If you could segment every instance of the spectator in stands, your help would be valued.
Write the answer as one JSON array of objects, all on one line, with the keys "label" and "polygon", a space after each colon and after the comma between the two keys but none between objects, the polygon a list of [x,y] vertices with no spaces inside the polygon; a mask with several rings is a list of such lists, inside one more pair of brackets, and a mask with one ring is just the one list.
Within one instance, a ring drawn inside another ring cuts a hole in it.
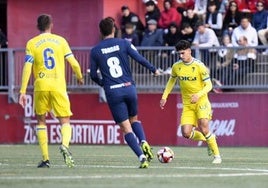
[{"label": "spectator in stands", "polygon": [[229,0],[222,0],[220,4],[219,11],[221,13],[224,15],[225,15],[228,8]]},{"label": "spectator in stands", "polygon": [[183,23],[181,27],[180,38],[180,40],[185,40],[189,42],[190,42],[191,45],[193,41],[195,36],[195,32],[194,30],[189,23]]},{"label": "spectator in stands", "polygon": [[195,0],[194,11],[198,16],[199,18],[200,19],[204,21],[205,20],[205,16],[207,11],[207,0]]},{"label": "spectator in stands", "polygon": [[220,45],[217,37],[215,33],[212,29],[208,28],[206,28],[204,23],[203,22],[199,22],[197,25],[197,29],[193,43],[193,46],[200,47],[206,47],[211,49],[200,49],[201,56],[201,60],[203,63],[204,61],[206,65],[210,70],[210,72],[211,78],[215,78],[216,74],[216,63],[217,49],[209,48],[217,46],[216,47]]},{"label": "spectator in stands", "polygon": [[163,44],[163,33],[162,29],[158,29],[157,26],[157,21],[152,19],[147,22],[148,25],[148,29],[146,29],[141,42],[141,46],[162,46]]},{"label": "spectator in stands", "polygon": [[256,29],[252,27],[250,22],[248,16],[243,16],[240,22],[240,26],[236,27],[233,32],[232,34],[232,38],[231,38],[233,46],[239,46],[239,44],[238,42],[241,36],[245,36],[247,39],[247,45],[252,46],[257,46],[258,44],[258,37]]},{"label": "spectator in stands", "polygon": [[135,46],[139,46],[140,44],[139,40],[139,36],[137,34],[134,29],[134,27],[132,23],[127,23],[125,27],[125,33],[122,34],[122,38],[127,40],[133,44]]},{"label": "spectator in stands", "polygon": [[248,16],[250,16],[257,11],[256,6],[258,0],[236,0],[237,4],[238,4],[238,8],[240,12],[247,13]]},{"label": "spectator in stands", "polygon": [[145,20],[146,24],[146,28],[148,28],[147,22],[152,19],[158,21],[160,17],[160,13],[161,14],[159,9],[158,7],[153,0],[150,0],[145,3],[146,7]]},{"label": "spectator in stands", "polygon": [[[145,5],[148,1],[152,1],[150,0],[142,0]],[[158,0],[151,0],[157,5],[158,4]]]},{"label": "spectator in stands", "polygon": [[207,11],[209,6],[211,3],[214,3],[216,7],[216,10],[219,11],[222,0],[207,0]]},{"label": "spectator in stands", "polygon": [[247,48],[250,46],[248,42],[248,38],[245,36],[243,36],[241,35],[238,40],[238,45],[243,48],[241,48],[236,51],[234,55],[233,64],[233,78],[232,83],[235,84],[241,84],[245,83],[245,81],[247,74],[253,72],[254,70],[254,65],[256,58],[256,50],[253,48]]},{"label": "spectator in stands", "polygon": [[257,32],[262,29],[266,29],[267,27],[267,20],[268,14],[267,10],[265,10],[264,6],[264,2],[262,1],[258,1],[256,5],[257,9],[257,11],[253,14],[252,25],[257,31]]},{"label": "spectator in stands", "polygon": [[217,8],[215,2],[213,1],[211,1],[208,6],[208,11],[206,15],[206,19],[205,24],[206,22],[206,27],[213,29],[216,34],[217,37],[221,37],[222,33],[223,18],[221,13],[218,12],[216,8]]},{"label": "spectator in stands", "polygon": [[190,24],[190,25],[194,30],[195,32],[197,28],[196,29],[196,24],[197,24],[199,19],[197,15],[193,10],[194,9],[189,9],[186,11],[186,15],[183,15],[182,20],[182,25],[186,23]]},{"label": "spectator in stands", "polygon": [[140,38],[141,38],[144,31],[144,27],[138,15],[130,11],[129,7],[125,5],[121,7],[122,16],[121,23],[121,29],[122,33],[125,33],[125,27],[127,23],[132,23],[134,25],[134,29]]},{"label": "spectator in stands", "polygon": [[228,8],[225,15],[223,22],[223,28],[222,26],[223,34],[223,35],[227,34],[231,36],[234,28],[236,28],[240,23],[241,17],[241,13],[238,9],[238,7],[236,1],[230,1],[229,4]]},{"label": "spectator in stands", "polygon": [[175,22],[178,27],[180,27],[181,22],[182,18],[181,14],[177,12],[176,8],[175,8],[172,6],[173,0],[164,0],[163,5],[164,9],[161,13],[161,14],[160,18],[158,22],[158,26],[163,29],[168,29],[170,23]]},{"label": "spectator in stands", "polygon": [[216,67],[217,71],[217,74],[216,79],[217,79],[223,84],[230,84],[229,79],[231,76],[232,75],[230,71],[229,72],[231,64],[231,63],[234,56],[234,49],[232,48],[233,46],[229,35],[224,35],[222,38],[222,46],[223,48],[218,50],[218,55]]},{"label": "spectator in stands", "polygon": [[[268,46],[268,28],[264,29],[258,31],[258,36],[260,40],[263,45]],[[267,49],[261,53],[264,55],[268,55],[268,49]]]},{"label": "spectator in stands", "polygon": [[175,3],[175,7],[177,7],[177,11],[182,15],[185,15],[187,10],[190,9],[192,9],[193,11],[195,2],[194,0],[176,0]]},{"label": "spectator in stands", "polygon": [[180,32],[178,28],[178,27],[175,22],[172,22],[169,26],[167,34],[166,32],[163,37],[164,41],[164,45],[167,46],[175,46],[180,39]]}]

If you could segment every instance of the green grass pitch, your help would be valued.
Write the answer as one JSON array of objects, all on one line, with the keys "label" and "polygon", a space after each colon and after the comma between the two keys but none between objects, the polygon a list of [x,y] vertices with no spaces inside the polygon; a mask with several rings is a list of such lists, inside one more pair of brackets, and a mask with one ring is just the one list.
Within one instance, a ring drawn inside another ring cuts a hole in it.
[{"label": "green grass pitch", "polygon": [[[219,165],[215,165],[211,164],[212,158],[207,156],[205,147],[171,147],[175,153],[175,159],[170,163],[166,164],[162,164],[155,158],[150,164],[149,169],[138,169],[139,163],[133,152],[126,146],[98,146],[72,145],[71,149],[76,164],[75,168],[70,168],[66,167],[56,145],[49,145],[51,168],[47,169],[37,169],[36,166],[41,158],[38,145],[0,145],[0,188],[32,188],[30,187],[46,188],[54,187],[59,188],[99,187],[102,188],[111,187],[118,188],[122,187],[167,188],[177,187],[178,188],[191,187],[206,188],[215,187],[219,188],[224,187],[243,188],[268,187],[268,148],[241,148],[237,147],[233,148],[226,147],[220,148],[222,153],[223,163]],[[153,150],[155,154],[161,146],[154,146]]]}]

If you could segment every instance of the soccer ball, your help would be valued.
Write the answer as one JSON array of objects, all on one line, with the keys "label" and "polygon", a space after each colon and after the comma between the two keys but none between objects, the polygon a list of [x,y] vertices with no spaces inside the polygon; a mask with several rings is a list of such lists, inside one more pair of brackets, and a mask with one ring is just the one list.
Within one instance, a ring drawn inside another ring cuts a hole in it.
[{"label": "soccer ball", "polygon": [[157,155],[158,160],[162,163],[168,163],[172,161],[174,157],[174,153],[173,150],[168,147],[162,147],[162,148],[158,150]]}]

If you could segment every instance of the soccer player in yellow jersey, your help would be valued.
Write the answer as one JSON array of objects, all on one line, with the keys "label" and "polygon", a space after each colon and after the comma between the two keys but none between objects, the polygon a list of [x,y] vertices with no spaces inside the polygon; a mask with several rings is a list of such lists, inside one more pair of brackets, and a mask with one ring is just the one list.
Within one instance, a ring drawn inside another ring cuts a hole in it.
[{"label": "soccer player in yellow jersey", "polygon": [[70,109],[70,104],[66,89],[65,72],[65,60],[68,61],[76,75],[79,84],[83,84],[84,82],[79,63],[77,61],[73,55],[71,50],[66,40],[63,37],[50,33],[53,26],[51,15],[41,14],[37,20],[37,27],[41,33],[27,42],[26,51],[25,62],[22,75],[22,83],[21,85],[19,102],[22,107],[25,107],[26,103],[26,91],[28,83],[33,68],[34,84],[34,107],[37,119],[37,127],[36,125],[37,136],[43,158],[41,162],[38,164],[38,168],[43,168],[50,167],[48,148],[48,140],[45,116],[47,112],[52,111],[54,115],[58,118],[61,125],[62,143],[60,150],[63,155],[65,163],[69,167],[74,167],[74,161],[69,150],[69,144],[71,137],[72,130],[70,124],[70,117],[72,113]]},{"label": "soccer player in yellow jersey", "polygon": [[171,75],[166,85],[164,92],[160,101],[160,107],[163,109],[167,101],[168,95],[172,90],[177,80],[178,80],[180,86],[182,98],[183,108],[181,116],[182,135],[186,138],[198,141],[206,141],[208,145],[208,151],[209,155],[215,155],[212,163],[217,164],[222,162],[217,143],[215,135],[210,132],[209,127],[209,121],[211,118],[212,113],[211,110],[211,105],[208,98],[208,93],[212,88],[212,84],[207,69],[203,63],[191,56],[191,44],[187,41],[181,39],[176,46],[176,50],[179,55],[180,59],[179,61],[173,64],[172,69]]}]

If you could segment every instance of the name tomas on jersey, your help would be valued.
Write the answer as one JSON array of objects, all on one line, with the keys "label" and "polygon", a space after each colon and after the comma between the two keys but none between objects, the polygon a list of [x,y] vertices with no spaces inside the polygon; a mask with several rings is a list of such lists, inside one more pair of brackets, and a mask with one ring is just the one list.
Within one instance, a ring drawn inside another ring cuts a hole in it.
[{"label": "name tomas on jersey", "polygon": [[110,47],[106,48],[102,48],[102,50],[101,48],[102,54],[106,54],[111,53],[117,51],[121,50],[120,49],[119,45],[117,45]]}]

